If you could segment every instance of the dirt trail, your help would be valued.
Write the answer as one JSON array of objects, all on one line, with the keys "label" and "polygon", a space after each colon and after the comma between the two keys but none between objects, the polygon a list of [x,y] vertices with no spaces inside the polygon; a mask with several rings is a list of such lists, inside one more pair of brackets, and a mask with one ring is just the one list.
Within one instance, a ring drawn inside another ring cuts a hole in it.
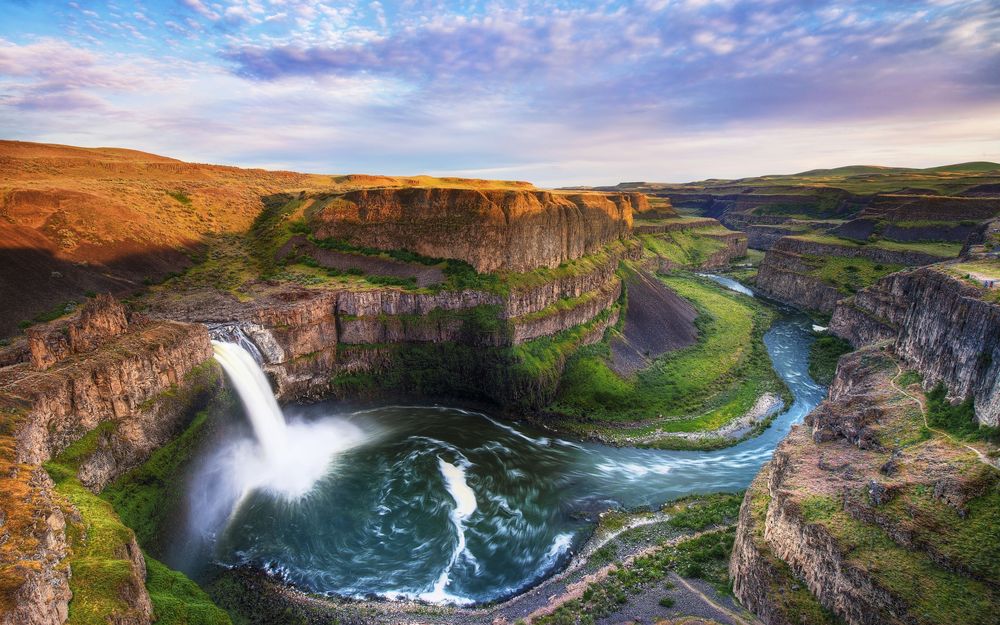
[{"label": "dirt trail", "polygon": [[894,360],[898,372],[889,380],[894,389],[906,397],[917,403],[920,410],[925,427],[929,430],[944,437],[954,444],[962,446],[976,454],[979,461],[995,469],[1000,469],[1000,461],[995,462],[990,460],[980,449],[959,440],[949,433],[943,430],[930,426],[927,416],[926,404],[923,397],[913,395],[898,385],[896,381],[904,372],[898,361]]}]

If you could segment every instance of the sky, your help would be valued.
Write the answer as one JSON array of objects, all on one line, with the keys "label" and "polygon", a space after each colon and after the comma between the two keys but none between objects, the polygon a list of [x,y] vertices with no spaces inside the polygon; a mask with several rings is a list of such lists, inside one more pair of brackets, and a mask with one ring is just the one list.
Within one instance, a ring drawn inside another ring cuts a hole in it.
[{"label": "sky", "polygon": [[1000,1],[936,0],[841,2],[758,0],[652,0],[589,2],[381,0],[172,0],[133,2],[0,0],[0,138],[91,146],[130,147],[186,160],[323,173],[431,174],[529,180],[544,186],[732,178],[860,163],[920,167],[975,160],[1000,161]]}]

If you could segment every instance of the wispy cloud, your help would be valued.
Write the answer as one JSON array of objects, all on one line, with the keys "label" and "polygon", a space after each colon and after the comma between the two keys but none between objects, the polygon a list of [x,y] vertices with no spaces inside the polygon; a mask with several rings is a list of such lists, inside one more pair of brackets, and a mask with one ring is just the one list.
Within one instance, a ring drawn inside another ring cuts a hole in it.
[{"label": "wispy cloud", "polygon": [[[166,4],[146,3],[126,11],[112,4],[65,5],[54,25],[40,9],[23,11],[21,23],[0,25],[0,132],[63,141],[68,118],[53,119],[51,111],[71,112],[75,138],[87,129],[95,144],[129,140],[134,147],[170,150],[172,155],[323,170],[438,171],[512,171],[545,183],[709,176],[725,168],[748,174],[822,153],[828,165],[872,160],[908,164],[987,157],[1000,150],[1000,136],[989,118],[1000,105],[1000,7],[990,0],[820,3],[690,0],[560,3],[525,0],[483,4],[444,0],[323,2],[319,0],[182,0]],[[795,137],[824,135],[811,155],[770,148],[768,138],[806,149]],[[977,126],[985,133],[977,142],[957,130]],[[919,132],[926,125],[952,128],[949,133]],[[166,130],[190,135],[182,141],[163,136]]]}]

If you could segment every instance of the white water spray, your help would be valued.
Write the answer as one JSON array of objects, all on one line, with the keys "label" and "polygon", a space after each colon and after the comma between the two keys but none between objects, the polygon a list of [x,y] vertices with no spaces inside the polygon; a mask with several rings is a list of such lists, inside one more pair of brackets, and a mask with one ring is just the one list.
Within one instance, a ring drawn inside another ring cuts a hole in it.
[{"label": "white water spray", "polygon": [[287,421],[272,391],[266,375],[244,341],[228,342],[212,340],[215,358],[221,364],[238,395],[253,429],[254,438],[238,437],[229,439],[208,459],[198,479],[191,485],[191,523],[203,536],[212,536],[225,527],[247,496],[256,491],[265,492],[291,502],[304,498],[332,470],[337,454],[372,439],[354,423],[338,417],[330,417],[318,420],[297,420]]},{"label": "white water spray", "polygon": [[216,360],[220,363],[232,382],[250,420],[259,444],[268,458],[275,460],[287,453],[288,438],[286,421],[270,387],[267,377],[249,352],[238,344],[221,342],[212,340],[212,344]]}]

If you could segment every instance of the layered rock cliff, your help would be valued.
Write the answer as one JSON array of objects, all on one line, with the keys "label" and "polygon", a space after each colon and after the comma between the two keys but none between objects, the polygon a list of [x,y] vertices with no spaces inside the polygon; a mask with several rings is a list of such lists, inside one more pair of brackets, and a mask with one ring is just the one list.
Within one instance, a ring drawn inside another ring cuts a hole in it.
[{"label": "layered rock cliff", "polygon": [[649,269],[666,272],[676,268],[697,269],[713,269],[725,266],[735,259],[747,255],[747,237],[744,233],[724,228],[716,219],[704,218],[677,218],[670,219],[636,220],[633,231],[643,241],[650,256]]},{"label": "layered rock cliff", "polygon": [[430,188],[404,188],[400,189],[370,189],[317,198],[311,212],[310,222],[316,237],[342,239],[356,245],[386,250],[405,249],[430,257],[464,260],[480,272],[503,270],[521,272],[541,267],[556,267],[562,262],[595,252],[611,241],[626,237],[631,227],[633,211],[647,210],[645,195],[637,194],[564,193],[528,190]]},{"label": "layered rock cliff", "polygon": [[[326,396],[335,391],[335,378],[346,375],[375,375],[397,362],[399,349],[466,349],[507,350],[538,338],[552,336],[587,325],[616,307],[622,280],[615,274],[622,259],[638,259],[641,250],[636,242],[616,242],[557,270],[505,276],[505,288],[493,291],[472,289],[428,291],[380,287],[306,288],[289,284],[260,286],[246,302],[220,295],[201,301],[191,300],[191,306],[181,311],[172,300],[154,303],[149,314],[159,317],[238,326],[261,348],[267,370],[276,383],[276,392],[282,400]],[[500,375],[481,381],[486,398],[501,393],[509,381]]]},{"label": "layered rock cliff", "polygon": [[[121,305],[107,297],[89,303],[78,316],[39,328],[32,334],[31,363],[26,360],[0,369],[0,406],[6,426],[0,437],[0,462],[2,466],[0,513],[7,535],[0,548],[0,623],[25,625],[63,623],[69,599],[70,557],[76,548],[66,537],[66,521],[80,525],[80,512],[57,492],[43,464],[87,435],[91,443],[74,455],[75,479],[95,493],[116,476],[146,459],[150,453],[175,435],[199,404],[207,400],[219,378],[195,372],[212,355],[206,330],[201,326],[164,321],[126,320]],[[139,581],[122,590],[127,606],[122,622],[150,622],[152,615],[144,585],[144,562],[133,536],[121,560],[135,573],[128,578]]]},{"label": "layered rock cliff", "polygon": [[919,268],[892,274],[838,304],[831,320],[830,330],[858,346],[889,339],[906,366],[922,373],[925,390],[943,382],[954,399],[973,399],[977,418],[985,425],[1000,426],[1000,303],[988,297],[991,292],[956,275],[949,265]]},{"label": "layered rock cliff", "polygon": [[873,347],[843,357],[828,399],[788,435],[747,492],[741,512],[730,569],[735,596],[768,625],[833,622],[833,617],[852,625],[952,623],[958,614],[964,623],[996,623],[995,605],[1000,597],[1000,574],[995,563],[1000,472],[962,444],[925,428],[919,391],[898,387],[900,368],[894,355]]},{"label": "layered rock cliff", "polygon": [[[918,251],[888,249],[872,245],[859,245],[847,242],[839,244],[803,237],[783,237],[768,250],[758,272],[756,285],[761,291],[774,298],[807,309],[827,313],[832,313],[838,300],[851,294],[848,286],[834,284],[825,278],[822,268],[827,259],[857,259],[874,265],[874,271],[881,271],[885,268],[924,265],[940,261],[942,257]],[[852,271],[845,266],[844,271]]]}]

